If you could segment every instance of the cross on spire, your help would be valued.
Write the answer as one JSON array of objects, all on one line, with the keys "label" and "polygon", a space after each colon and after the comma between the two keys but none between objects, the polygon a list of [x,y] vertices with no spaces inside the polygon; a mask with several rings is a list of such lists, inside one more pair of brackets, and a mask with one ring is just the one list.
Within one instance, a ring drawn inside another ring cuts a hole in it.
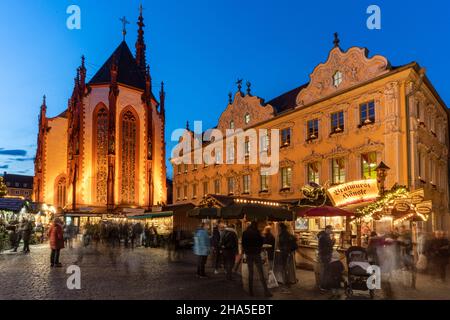
[{"label": "cross on spire", "polygon": [[334,42],[334,47],[339,47],[340,41],[337,31],[336,33],[335,31],[334,35],[334,39],[333,44]]},{"label": "cross on spire", "polygon": [[127,24],[131,24],[130,23],[126,18],[125,16],[120,19],[118,19],[122,22],[123,30],[122,28],[123,39],[125,42],[126,33],[127,35],[126,26]]}]

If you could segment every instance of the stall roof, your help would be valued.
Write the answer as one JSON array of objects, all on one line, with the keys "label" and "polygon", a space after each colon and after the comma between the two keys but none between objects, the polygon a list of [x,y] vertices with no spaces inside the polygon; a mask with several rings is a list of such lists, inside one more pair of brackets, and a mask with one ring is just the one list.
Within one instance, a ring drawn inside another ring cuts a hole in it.
[{"label": "stall roof", "polygon": [[353,213],[336,207],[328,206],[322,206],[320,207],[302,207],[296,208],[296,215],[302,217],[336,217],[340,216],[351,217],[355,215]]},{"label": "stall roof", "polygon": [[165,211],[167,212],[163,212],[147,213],[143,215],[129,216],[128,215],[128,219],[140,220],[149,219],[161,218],[166,217],[171,217],[175,214],[171,211]]},{"label": "stall roof", "polygon": [[19,198],[0,198],[0,210],[9,211],[17,213],[21,211],[25,206],[27,201],[23,199]]}]

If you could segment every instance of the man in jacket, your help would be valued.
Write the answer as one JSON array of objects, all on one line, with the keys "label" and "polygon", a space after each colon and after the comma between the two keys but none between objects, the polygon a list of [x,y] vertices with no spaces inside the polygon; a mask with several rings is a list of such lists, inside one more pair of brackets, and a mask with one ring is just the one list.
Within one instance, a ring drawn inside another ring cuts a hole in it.
[{"label": "man in jacket", "polygon": [[327,289],[328,283],[327,285],[329,273],[328,269],[332,256],[333,248],[334,244],[334,240],[331,239],[332,230],[332,226],[328,225],[324,231],[319,232],[318,236],[319,248],[318,252],[320,268],[320,288],[322,291]]},{"label": "man in jacket", "polygon": [[30,252],[29,245],[30,242],[33,229],[32,223],[26,219],[24,219],[21,225],[20,231],[21,229],[21,231],[24,244],[23,251],[26,255],[27,254]]},{"label": "man in jacket", "polygon": [[220,264],[221,251],[220,248],[220,240],[221,238],[219,228],[217,224],[213,227],[213,230],[211,238],[211,245],[213,250],[214,256],[213,254],[214,262],[214,274],[218,274],[220,272],[218,271]]},{"label": "man in jacket", "polygon": [[208,255],[210,254],[210,241],[209,236],[207,230],[207,225],[204,223],[202,223],[197,230],[194,237],[194,254],[198,256],[197,275],[201,278],[207,277],[205,271],[205,267]]},{"label": "man in jacket", "polygon": [[261,283],[264,289],[265,295],[266,297],[270,297],[273,295],[268,290],[264,275],[261,257],[261,251],[263,244],[264,240],[259,231],[257,225],[257,224],[254,220],[243,234],[242,239],[242,247],[247,259],[248,268],[249,272],[249,292],[250,296],[254,296],[253,289],[253,283],[254,265],[256,265]]},{"label": "man in jacket", "polygon": [[59,261],[60,254],[60,250],[64,248],[64,240],[62,223],[59,218],[55,218],[52,223],[49,230],[49,239],[51,250],[51,255],[50,259],[51,263],[51,267],[62,267],[62,265]]},{"label": "man in jacket", "polygon": [[290,287],[289,270],[289,262],[293,260],[291,257],[293,252],[298,249],[296,237],[289,232],[287,227],[284,223],[280,223],[280,227],[279,242],[278,241],[280,253],[283,278],[284,285],[289,288]]},{"label": "man in jacket", "polygon": [[238,252],[238,240],[237,233],[232,224],[230,227],[226,227],[222,236],[220,244],[220,248],[221,248],[226,272],[226,276],[227,280],[232,280],[232,270],[235,263],[236,256]]}]

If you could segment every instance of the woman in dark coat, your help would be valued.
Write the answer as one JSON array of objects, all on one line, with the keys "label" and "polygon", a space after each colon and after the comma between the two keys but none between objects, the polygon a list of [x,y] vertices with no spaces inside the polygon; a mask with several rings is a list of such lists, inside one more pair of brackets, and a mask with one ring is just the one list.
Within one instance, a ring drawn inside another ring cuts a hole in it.
[{"label": "woman in dark coat", "polygon": [[62,267],[62,264],[59,262],[60,250],[64,248],[64,240],[62,223],[57,217],[51,225],[49,231],[49,239],[51,250],[51,255],[50,259],[51,263],[51,267]]}]

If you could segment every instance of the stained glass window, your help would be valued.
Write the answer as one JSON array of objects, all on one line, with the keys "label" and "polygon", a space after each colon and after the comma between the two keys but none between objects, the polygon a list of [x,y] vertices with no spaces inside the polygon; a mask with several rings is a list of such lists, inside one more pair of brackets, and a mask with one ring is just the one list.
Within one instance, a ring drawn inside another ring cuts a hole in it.
[{"label": "stained glass window", "polygon": [[57,207],[60,208],[64,208],[66,205],[66,179],[64,178],[62,178],[58,180],[57,187]]},{"label": "stained glass window", "polygon": [[121,164],[122,172],[121,176],[122,180],[121,187],[121,191],[122,203],[129,204],[136,204],[135,193],[136,169],[137,163],[136,159],[137,137],[137,119],[130,110],[123,115],[121,124],[122,126],[122,138],[121,145],[122,149]]},{"label": "stained glass window", "polygon": [[102,108],[97,112],[96,123],[96,164],[95,162],[96,169],[95,173],[96,181],[96,202],[100,204],[106,204],[107,200],[107,179],[108,165],[107,161],[108,147],[108,114],[106,108]]}]

